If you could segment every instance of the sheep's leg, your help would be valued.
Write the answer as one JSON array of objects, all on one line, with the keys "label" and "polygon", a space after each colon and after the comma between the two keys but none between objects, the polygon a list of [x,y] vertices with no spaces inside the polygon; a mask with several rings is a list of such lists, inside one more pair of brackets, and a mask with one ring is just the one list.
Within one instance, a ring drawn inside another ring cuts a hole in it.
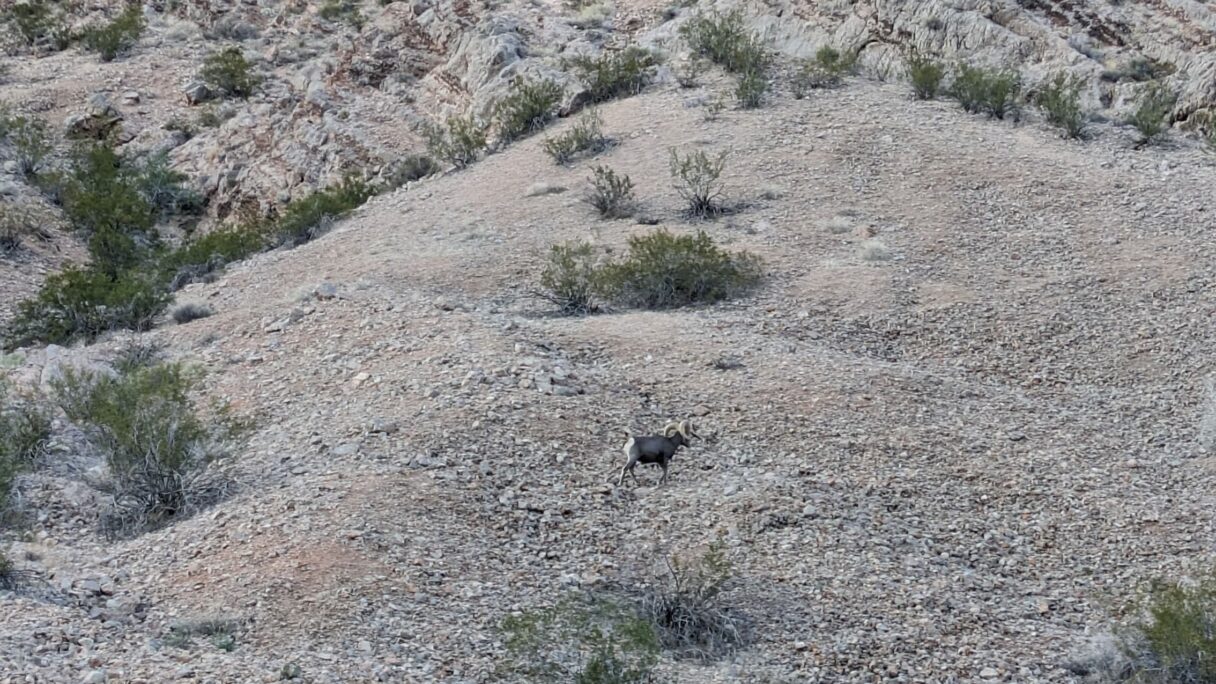
[{"label": "sheep's leg", "polygon": [[660,484],[665,484],[668,480],[668,462],[665,460],[660,463],[662,470],[662,475],[661,479]]},{"label": "sheep's leg", "polygon": [[618,481],[618,486],[622,486],[626,471],[631,475],[636,483],[637,479],[634,470],[637,462],[637,458],[630,458],[622,469]]}]

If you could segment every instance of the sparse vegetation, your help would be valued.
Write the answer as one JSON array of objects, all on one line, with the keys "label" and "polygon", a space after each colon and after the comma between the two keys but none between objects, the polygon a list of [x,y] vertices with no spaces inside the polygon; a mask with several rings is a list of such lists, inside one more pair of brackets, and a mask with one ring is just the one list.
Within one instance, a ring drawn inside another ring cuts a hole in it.
[{"label": "sparse vegetation", "polygon": [[657,62],[655,55],[649,51],[636,46],[629,46],[619,51],[606,51],[595,57],[581,56],[571,60],[570,65],[578,77],[586,86],[592,102],[602,102],[616,98],[635,95],[641,92],[650,81],[650,70]]},{"label": "sparse vegetation", "polygon": [[941,90],[942,83],[945,75],[945,68],[941,63],[928,57],[914,53],[908,56],[905,61],[906,66],[915,97],[921,100],[928,100],[936,98]]},{"label": "sparse vegetation", "polygon": [[634,184],[628,175],[617,174],[612,169],[602,166],[598,166],[593,169],[590,189],[586,201],[594,207],[602,218],[622,218],[631,215],[635,203]]},{"label": "sparse vegetation", "polygon": [[846,56],[832,46],[824,45],[816,53],[814,58],[803,62],[795,75],[794,90],[795,97],[800,99],[809,90],[836,87],[842,83],[844,77],[855,70],[856,56]]},{"label": "sparse vegetation", "polygon": [[585,111],[572,127],[565,133],[545,140],[542,145],[543,149],[558,164],[565,165],[579,156],[592,156],[601,152],[608,148],[612,141],[602,133],[602,117],[596,109]]},{"label": "sparse vegetation", "polygon": [[746,624],[743,616],[723,604],[722,596],[733,576],[733,566],[726,556],[724,543],[719,538],[703,554],[689,562],[673,557],[667,561],[668,578],[665,584],[649,592],[643,599],[642,612],[657,628],[663,647],[679,656],[708,662],[726,656],[747,642]]},{"label": "sparse vegetation", "polygon": [[167,284],[168,290],[175,291],[193,282],[205,281],[227,264],[242,260],[265,249],[269,243],[265,225],[227,227],[210,232],[166,253],[157,264],[160,281]]},{"label": "sparse vegetation", "polygon": [[206,57],[199,75],[202,80],[210,89],[225,96],[247,98],[252,95],[260,82],[260,78],[253,72],[250,64],[245,58],[241,49],[237,47],[227,47]]},{"label": "sparse vegetation", "polygon": [[137,168],[134,182],[140,194],[160,219],[175,215],[192,214],[200,212],[203,208],[203,200],[199,194],[186,186],[187,176],[170,168],[167,151],[150,154]]},{"label": "sparse vegetation", "polygon": [[670,153],[670,171],[680,196],[685,200],[690,215],[702,218],[713,216],[722,213],[724,190],[720,178],[724,170],[727,153],[723,152],[716,157],[712,157],[703,151],[697,151],[681,157],[674,148]]},{"label": "sparse vegetation", "polygon": [[701,77],[705,68],[705,63],[699,56],[694,55],[677,63],[673,68],[673,72],[677,82],[680,87],[686,89],[694,88],[700,85]]},{"label": "sparse vegetation", "polygon": [[487,145],[487,137],[484,127],[472,117],[450,117],[444,127],[428,126],[423,132],[427,140],[429,153],[435,158],[451,164],[457,168],[463,168],[476,161]]},{"label": "sparse vegetation", "polygon": [[69,45],[73,38],[61,12],[57,11],[52,3],[45,0],[30,0],[26,2],[12,4],[5,12],[5,23],[13,28],[27,46],[34,47],[45,45],[56,50],[63,50]]},{"label": "sparse vegetation", "polygon": [[396,189],[410,182],[416,181],[439,172],[441,168],[434,159],[426,155],[407,155],[394,165],[391,172],[386,175],[384,179],[385,189]]},{"label": "sparse vegetation", "polygon": [[319,16],[324,19],[332,21],[336,20],[343,21],[356,28],[360,27],[364,24],[365,20],[356,3],[349,0],[329,0],[319,9]]},{"label": "sparse vegetation", "polygon": [[1159,138],[1165,131],[1167,126],[1166,121],[1170,114],[1176,101],[1176,95],[1166,84],[1155,82],[1148,85],[1141,94],[1137,102],[1137,106],[1128,121],[1141,135],[1140,144],[1148,144]]},{"label": "sparse vegetation", "polygon": [[565,315],[583,315],[596,311],[597,265],[598,260],[592,245],[586,241],[562,245],[553,245],[550,249],[547,261],[540,277],[540,296],[558,306],[560,312]]},{"label": "sparse vegetation", "polygon": [[500,139],[505,142],[510,142],[540,130],[555,116],[556,109],[562,97],[562,87],[555,82],[548,80],[529,81],[520,77],[514,82],[512,92],[501,100],[495,108],[495,118],[498,128]]},{"label": "sparse vegetation", "polygon": [[348,176],[340,183],[288,204],[275,224],[276,242],[281,245],[297,246],[313,240],[328,231],[336,221],[364,203],[375,193],[375,189],[369,184],[356,176]]},{"label": "sparse vegetation", "polygon": [[172,623],[163,640],[169,646],[185,649],[194,644],[195,637],[206,637],[217,649],[230,652],[236,648],[236,635],[241,626],[237,620],[216,617],[191,620],[183,620]]},{"label": "sparse vegetation", "polygon": [[962,107],[969,113],[985,113],[993,118],[1002,119],[1011,114],[1017,112],[1017,102],[1021,86],[1019,76],[1011,71],[994,71],[960,63],[951,90],[951,95],[957,99]]},{"label": "sparse vegetation", "polygon": [[34,177],[41,171],[53,148],[45,123],[38,119],[23,117],[10,117],[4,126],[7,130],[7,136],[12,143],[18,172],[27,177]]},{"label": "sparse vegetation", "polygon": [[106,460],[114,502],[103,526],[112,535],[128,535],[183,519],[223,498],[226,482],[213,472],[212,465],[229,454],[230,449],[245,427],[220,408],[214,408],[206,418],[198,412],[191,397],[201,378],[196,372],[180,364],[155,361],[147,365],[124,368],[115,376],[84,371],[67,370],[53,386],[57,400],[67,416],[84,430],[90,442]]},{"label": "sparse vegetation", "polygon": [[83,32],[81,39],[86,48],[98,53],[103,62],[108,62],[127,52],[134,47],[146,26],[141,3],[129,4],[114,20],[103,25],[90,27]]},{"label": "sparse vegetation", "polygon": [[763,72],[751,71],[740,75],[736,84],[735,95],[740,107],[744,109],[756,109],[763,105],[769,87],[768,80]]},{"label": "sparse vegetation", "polygon": [[1140,82],[1147,82],[1159,80],[1171,75],[1177,70],[1176,66],[1168,62],[1160,61],[1141,56],[1137,56],[1113,69],[1102,72],[1101,79],[1108,82],[1119,82],[1123,81]]},{"label": "sparse vegetation", "polygon": [[628,306],[652,309],[664,309],[699,303],[711,303],[734,296],[759,282],[761,275],[760,260],[747,252],[731,253],[718,247],[706,233],[700,231],[693,235],[674,235],[662,229],[646,235],[631,236],[628,241],[628,252],[623,259],[603,266],[597,276],[598,289],[606,299]]},{"label": "sparse vegetation", "polygon": [[213,311],[207,306],[195,304],[184,304],[174,309],[171,316],[175,323],[181,325],[213,315]]},{"label": "sparse vegetation", "polygon": [[744,14],[737,9],[726,13],[701,14],[692,18],[680,28],[680,33],[694,54],[704,57],[721,66],[729,72],[737,74],[764,73],[771,59],[761,40],[746,29]]},{"label": "sparse vegetation", "polygon": [[1084,81],[1079,77],[1060,72],[1054,75],[1048,83],[1042,87],[1036,99],[1048,122],[1062,130],[1064,136],[1070,138],[1078,138],[1083,135],[1085,118],[1080,105],[1080,92]]},{"label": "sparse vegetation", "polygon": [[14,202],[0,204],[0,255],[14,251],[20,248],[25,238],[30,235],[38,235],[45,236],[46,234],[38,224],[40,219],[29,209]]},{"label": "sparse vegetation", "polygon": [[[0,378],[0,512],[7,506],[9,494],[15,477],[35,464],[42,455],[51,433],[51,420],[49,414],[29,397],[13,398],[9,385]],[[4,586],[0,577],[0,587]]]},{"label": "sparse vegetation", "polygon": [[614,599],[586,594],[575,594],[565,598],[551,608],[515,614],[504,620],[501,626],[509,658],[503,665],[504,675],[524,678],[530,682],[573,682],[577,684],[646,684],[653,681],[652,671],[657,663],[660,646],[654,627],[630,606]]},{"label": "sparse vegetation", "polygon": [[1116,681],[1144,682],[1154,684],[1205,684],[1216,680],[1216,576],[1210,575],[1188,585],[1157,583],[1152,586],[1143,607],[1143,617],[1121,636],[1121,645],[1126,659],[1116,676]]}]

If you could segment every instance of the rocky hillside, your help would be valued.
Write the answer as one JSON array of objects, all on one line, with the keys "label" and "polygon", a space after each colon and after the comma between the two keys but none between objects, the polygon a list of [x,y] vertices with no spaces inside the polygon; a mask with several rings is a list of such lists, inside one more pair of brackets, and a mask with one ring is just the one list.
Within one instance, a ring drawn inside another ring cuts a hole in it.
[{"label": "rocky hillside", "polygon": [[[720,537],[735,570],[723,599],[750,625],[747,647],[708,664],[662,655],[656,675],[668,682],[1076,682],[1101,676],[1082,665],[1123,616],[1117,608],[1146,580],[1200,575],[1215,561],[1216,462],[1209,433],[1216,249],[1211,239],[1212,159],[1186,127],[1212,100],[1211,12],[1203,2],[1038,2],[822,2],[748,6],[749,21],[783,57],[764,108],[706,113],[734,80],[710,69],[696,88],[680,88],[666,65],[642,94],[600,107],[613,147],[592,159],[555,166],[541,143],[573,122],[508,145],[461,171],[442,173],[375,197],[327,234],[296,249],[266,251],[176,293],[178,303],[206,304],[216,315],[180,326],[162,319],[150,333],[115,333],[89,345],[27,347],[0,358],[0,369],[19,387],[46,393],[65,367],[104,368],[129,343],[164,345],[166,356],[205,368],[205,397],[226,402],[257,427],[223,469],[236,485],[224,501],[174,525],[115,541],[98,531],[109,498],[103,462],[59,414],[45,467],[20,476],[3,539],[26,583],[0,595],[0,682],[495,681],[506,650],[501,620],[574,591],[651,585],[668,554],[693,554]],[[11,55],[0,99],[61,129],[89,120],[116,127],[121,149],[166,149],[208,203],[201,233],[246,211],[262,213],[357,170],[378,178],[422,146],[419,124],[459,112],[488,116],[516,73],[544,74],[563,83],[565,112],[586,99],[560,58],[638,42],[681,56],[678,26],[702,8],[628,5],[366,3],[324,16],[314,3],[149,3],[146,32],[130,54],[105,64],[81,49]],[[563,317],[534,293],[548,246],[579,239],[620,254],[631,237],[659,229],[696,232],[763,258],[766,280],[753,293],[712,306]],[[1018,122],[968,115],[950,100],[912,101],[898,57],[906,50],[1021,69],[1029,90],[1060,67],[1085,76],[1090,139],[1064,141],[1029,105]],[[46,212],[47,235],[0,259],[0,323],[54,270],[87,257],[50,202],[7,163],[3,202]],[[725,189],[733,211],[710,222],[687,219],[668,173],[669,149],[726,152]],[[704,438],[676,456],[667,485],[649,468],[616,487],[624,431],[659,431],[668,419],[690,416]],[[251,99],[189,105],[204,55],[235,41],[266,80]],[[1122,120],[1148,73],[1167,79],[1179,95],[1164,144],[1142,146]],[[783,70],[827,42],[858,54],[863,73],[797,100]],[[599,220],[583,200],[591,167],[602,163],[632,177],[643,220]],[[189,137],[163,127],[214,105],[232,116]],[[83,26],[110,8],[87,5],[71,20]]]}]

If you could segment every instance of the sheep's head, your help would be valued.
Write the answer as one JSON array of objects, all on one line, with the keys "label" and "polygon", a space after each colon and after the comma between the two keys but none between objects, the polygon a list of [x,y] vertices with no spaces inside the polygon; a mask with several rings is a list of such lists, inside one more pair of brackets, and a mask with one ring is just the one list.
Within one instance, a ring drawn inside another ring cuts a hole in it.
[{"label": "sheep's head", "polygon": [[683,436],[685,443],[690,443],[691,439],[700,437],[694,430],[690,420],[686,419],[679,422],[670,422],[664,429],[664,436],[671,437],[678,433]]}]

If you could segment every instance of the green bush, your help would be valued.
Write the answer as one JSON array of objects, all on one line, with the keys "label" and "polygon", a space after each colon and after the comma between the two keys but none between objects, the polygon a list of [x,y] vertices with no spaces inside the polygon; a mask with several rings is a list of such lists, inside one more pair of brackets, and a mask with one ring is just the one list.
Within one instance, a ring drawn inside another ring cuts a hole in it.
[{"label": "green bush", "polygon": [[185,175],[172,169],[169,165],[168,153],[162,151],[148,156],[136,170],[134,181],[139,192],[160,219],[175,215],[185,215],[196,214],[202,211],[204,203],[200,195],[183,184],[188,180]]},{"label": "green bush", "polygon": [[396,189],[409,182],[416,181],[439,172],[441,168],[433,158],[425,155],[408,155],[395,164],[391,171],[384,176],[384,185],[386,189]]},{"label": "green bush", "polygon": [[51,433],[51,420],[49,414],[28,397],[17,399],[11,398],[9,385],[0,378],[0,511],[7,505],[7,499],[16,475],[34,465],[42,456]]},{"label": "green bush", "polygon": [[54,11],[52,3],[42,0],[31,0],[20,4],[12,4],[5,12],[5,23],[12,27],[25,44],[32,47],[45,43],[56,50],[65,50],[72,40],[72,34],[61,13]]},{"label": "green bush", "polygon": [[598,166],[593,169],[590,191],[585,200],[594,207],[602,218],[624,218],[631,214],[635,206],[634,184],[628,175],[617,175],[612,169],[602,166]]},{"label": "green bush", "polygon": [[1166,131],[1166,119],[1170,115],[1176,100],[1176,94],[1164,84],[1159,82],[1154,82],[1144,89],[1137,102],[1137,106],[1127,122],[1133,126],[1141,133],[1141,144],[1149,143],[1160,137]]},{"label": "green bush", "polygon": [[38,342],[45,343],[68,344],[78,340],[90,342],[103,333],[120,328],[141,331],[150,329],[156,316],[164,310],[170,299],[155,283],[141,274],[129,271],[114,276],[98,269],[71,268],[47,278],[36,297],[20,302],[16,315],[5,332],[4,346],[9,349]]},{"label": "green bush", "polygon": [[723,186],[719,178],[725,169],[726,151],[713,158],[701,150],[682,157],[672,148],[670,162],[670,171],[679,193],[686,203],[688,213],[693,216],[704,218],[720,214],[723,210]]},{"label": "green bush", "polygon": [[19,248],[26,237],[30,235],[49,236],[38,224],[41,220],[36,214],[27,207],[16,203],[0,203],[0,254],[10,252]]},{"label": "green bush", "polygon": [[558,306],[560,312],[566,315],[581,315],[597,311],[596,297],[597,259],[593,246],[587,241],[563,245],[552,245],[546,264],[540,276],[540,296]]},{"label": "green bush", "polygon": [[719,539],[711,544],[704,554],[688,562],[672,556],[667,563],[668,575],[664,584],[649,591],[642,601],[642,613],[656,627],[662,646],[679,657],[709,662],[730,654],[747,643],[746,621],[743,616],[723,604],[722,596],[733,576],[733,566],[726,556],[724,543]]},{"label": "green bush", "polygon": [[856,56],[844,56],[839,50],[827,45],[820,47],[813,59],[803,61],[795,75],[794,92],[796,98],[801,98],[811,89],[829,88],[838,86],[843,82],[843,78],[855,70]]},{"label": "green bush", "polygon": [[1062,129],[1064,136],[1070,138],[1078,138],[1083,135],[1085,118],[1080,105],[1080,93],[1084,80],[1078,76],[1069,76],[1065,73],[1061,72],[1054,75],[1050,81],[1041,89],[1036,98],[1037,103],[1043,110],[1048,122]]},{"label": "green bush", "polygon": [[447,119],[445,127],[431,126],[424,128],[423,132],[427,142],[429,153],[435,158],[451,164],[457,168],[463,168],[476,161],[487,145],[487,139],[485,128],[471,116],[467,117],[451,117]]},{"label": "green bush", "polygon": [[703,230],[694,235],[674,235],[662,229],[644,236],[631,236],[628,241],[628,254],[621,260],[603,267],[597,275],[598,287],[605,298],[629,306],[653,309],[669,308],[698,303],[711,303],[734,296],[759,282],[762,268],[757,258],[745,252],[732,254],[718,247]]},{"label": "green bush", "polygon": [[753,71],[741,74],[737,82],[735,93],[736,98],[741,108],[748,109],[755,109],[762,106],[769,86],[768,81],[763,73]]},{"label": "green bush", "polygon": [[570,60],[570,66],[586,87],[592,102],[602,102],[617,98],[635,95],[641,92],[650,81],[650,69],[657,63],[657,59],[652,52],[636,46],[629,46],[621,50],[605,52],[595,57],[581,56]]},{"label": "green bush", "polygon": [[183,325],[198,320],[209,317],[214,313],[209,307],[196,304],[184,304],[174,309],[171,314],[171,317],[176,324]]},{"label": "green bush", "polygon": [[556,109],[561,100],[563,90],[556,82],[548,80],[529,81],[518,77],[514,82],[512,92],[503,98],[495,107],[495,117],[498,127],[500,139],[506,143],[525,136],[541,129],[555,116]]},{"label": "green bush", "polygon": [[63,209],[73,227],[88,234],[104,229],[111,229],[127,235],[148,231],[155,222],[157,210],[145,197],[140,186],[138,169],[126,164],[114,149],[103,143],[79,148],[70,174],[63,187]]},{"label": "green bush", "polygon": [[162,256],[157,265],[160,282],[164,283],[171,291],[175,291],[190,283],[204,281],[212,274],[230,263],[242,260],[265,249],[269,243],[264,226],[236,226],[213,231],[186,243]]},{"label": "green bush", "polygon": [[91,27],[85,30],[81,37],[83,43],[87,49],[98,53],[103,62],[109,62],[134,47],[146,26],[140,2],[127,6],[119,16],[105,25]]},{"label": "green bush", "polygon": [[23,117],[10,117],[6,123],[7,135],[14,147],[14,154],[18,172],[27,177],[35,177],[43,167],[53,148],[45,123],[40,120]]},{"label": "green bush", "polygon": [[602,117],[597,110],[587,110],[567,132],[545,140],[542,145],[543,150],[552,157],[557,164],[564,165],[581,155],[591,156],[600,153],[609,147],[612,141],[602,134]]},{"label": "green bush", "polygon": [[551,608],[520,613],[506,618],[501,625],[508,657],[502,664],[503,674],[509,677],[521,677],[530,682],[558,682],[578,684],[646,684],[654,681],[652,671],[658,662],[659,642],[653,626],[628,605],[608,598],[583,594],[575,594],[564,598]]},{"label": "green bush", "polygon": [[908,56],[905,61],[910,81],[916,98],[922,100],[930,100],[936,98],[940,91],[945,74],[945,68],[940,62],[915,53]]},{"label": "green bush", "polygon": [[960,64],[951,89],[951,95],[957,99],[962,107],[969,113],[987,113],[991,118],[1004,119],[1008,114],[1017,112],[1017,99],[1020,92],[1020,80],[1016,73],[1009,71],[994,71],[968,65]]},{"label": "green bush", "polygon": [[225,96],[247,98],[252,95],[260,82],[260,77],[252,72],[251,65],[245,58],[239,47],[227,47],[206,57],[199,75],[202,80],[210,89]]},{"label": "green bush", "polygon": [[741,10],[736,9],[726,13],[700,14],[689,19],[680,29],[680,33],[694,54],[705,57],[733,74],[764,73],[772,59],[762,41],[746,29],[744,16]]},{"label": "green bush", "polygon": [[356,28],[360,28],[365,23],[365,19],[355,3],[350,0],[329,0],[319,9],[319,16],[324,19],[332,21],[337,20],[343,21]]},{"label": "green bush", "polygon": [[340,183],[288,204],[274,225],[275,238],[278,245],[298,246],[312,240],[328,231],[334,223],[367,201],[375,192],[372,186],[356,176],[348,176]]},{"label": "green bush", "polygon": [[245,427],[219,408],[206,419],[197,410],[190,396],[199,385],[200,375],[181,364],[155,362],[150,365],[126,369],[114,376],[69,370],[53,385],[58,402],[69,418],[83,429],[93,447],[104,456],[113,487],[114,505],[104,524],[112,534],[123,535],[157,527],[187,517],[221,498],[225,484],[211,473],[211,466],[226,455]]},{"label": "green bush", "polygon": [[1158,583],[1151,588],[1145,608],[1145,616],[1124,635],[1122,646],[1131,663],[1130,681],[1166,684],[1205,684],[1216,681],[1216,577],[1209,576],[1190,586]]}]

